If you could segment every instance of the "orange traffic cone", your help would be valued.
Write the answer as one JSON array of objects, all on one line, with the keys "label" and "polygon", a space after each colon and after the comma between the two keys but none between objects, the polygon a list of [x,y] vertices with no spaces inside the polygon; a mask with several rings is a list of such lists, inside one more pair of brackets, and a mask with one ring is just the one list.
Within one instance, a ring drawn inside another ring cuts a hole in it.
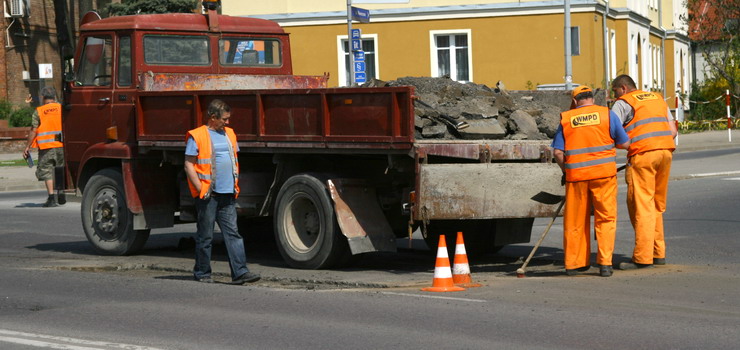
[{"label": "orange traffic cone", "polygon": [[448,253],[445,239],[445,235],[440,235],[440,237],[434,273],[433,283],[432,287],[423,288],[422,291],[439,292],[444,292],[463,291],[466,289],[455,286],[452,279],[452,275]]},{"label": "orange traffic cone", "polygon": [[473,283],[470,272],[470,269],[464,243],[462,232],[458,232],[457,237],[454,260],[454,264],[452,270],[452,278],[455,285],[462,287],[480,287],[482,284]]}]

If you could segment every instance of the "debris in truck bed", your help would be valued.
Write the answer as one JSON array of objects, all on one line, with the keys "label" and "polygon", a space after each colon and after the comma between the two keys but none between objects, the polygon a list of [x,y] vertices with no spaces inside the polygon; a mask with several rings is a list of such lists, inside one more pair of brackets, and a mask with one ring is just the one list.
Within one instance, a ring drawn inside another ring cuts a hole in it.
[{"label": "debris in truck bed", "polygon": [[[393,81],[371,80],[362,87],[405,86],[410,85],[415,87],[415,92],[418,99],[415,104],[415,129],[417,138],[458,139],[499,139],[522,140],[544,140],[552,138],[559,124],[559,114],[570,107],[571,99],[570,93],[562,90],[538,91],[519,91],[505,90],[504,83],[499,81],[494,89],[482,84],[456,82],[446,77],[437,78],[423,77],[403,77]],[[596,90],[598,104],[604,104],[604,90]]]}]

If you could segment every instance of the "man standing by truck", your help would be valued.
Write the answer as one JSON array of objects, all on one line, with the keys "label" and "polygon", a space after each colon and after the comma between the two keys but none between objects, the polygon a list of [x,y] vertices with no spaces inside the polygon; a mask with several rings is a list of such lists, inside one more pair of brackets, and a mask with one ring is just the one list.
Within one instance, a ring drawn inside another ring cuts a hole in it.
[{"label": "man standing by truck", "polygon": [[663,213],[666,209],[668,182],[677,130],[669,109],[662,96],[653,92],[648,92],[637,89],[633,79],[627,75],[619,75],[612,83],[612,90],[617,100],[611,109],[621,120],[631,140],[627,155],[628,159],[625,177],[628,186],[627,201],[631,222],[635,231],[635,246],[631,262],[620,262],[620,269],[632,269],[650,267],[654,264],[665,265],[665,245],[663,223]]},{"label": "man standing by truck", "polygon": [[56,166],[63,166],[64,162],[64,158],[62,138],[62,117],[61,104],[56,101],[56,92],[54,88],[49,85],[41,89],[41,96],[43,100],[43,106],[37,107],[32,116],[32,129],[28,136],[27,145],[23,153],[23,157],[27,159],[30,155],[30,150],[34,144],[38,144],[39,154],[36,176],[39,181],[44,181],[48,196],[47,200],[43,206],[46,207],[54,207],[67,202],[64,193],[60,191],[56,200],[54,194],[54,171]]},{"label": "man standing by truck", "polygon": [[188,131],[186,138],[185,163],[184,168],[197,211],[197,235],[195,253],[194,277],[198,282],[212,283],[210,260],[211,256],[214,224],[218,221],[227,250],[231,272],[232,284],[242,284],[259,280],[261,276],[248,271],[243,240],[237,229],[236,199],[239,192],[238,182],[239,172],[237,139],[233,129],[227,127],[231,115],[229,106],[221,100],[215,99],[209,105],[207,111],[207,124],[195,129]]},{"label": "man standing by truck", "polygon": [[616,156],[616,147],[626,149],[629,145],[630,141],[618,118],[605,107],[594,105],[594,93],[588,86],[579,86],[572,91],[573,102],[576,107],[561,114],[561,122],[553,141],[554,154],[556,161],[563,171],[566,189],[564,224],[564,239],[565,267],[567,276],[590,269],[590,216],[592,205],[594,214],[594,228],[598,244],[597,263],[602,277],[609,277],[613,274],[612,259],[616,230],[617,205]]}]

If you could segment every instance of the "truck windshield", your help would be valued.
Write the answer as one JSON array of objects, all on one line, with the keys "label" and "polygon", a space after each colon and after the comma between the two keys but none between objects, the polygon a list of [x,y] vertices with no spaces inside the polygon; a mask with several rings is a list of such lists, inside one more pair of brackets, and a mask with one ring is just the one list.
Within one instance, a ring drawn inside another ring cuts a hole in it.
[{"label": "truck windshield", "polygon": [[236,38],[224,38],[219,40],[219,61],[221,65],[228,66],[280,66],[281,62],[280,41],[275,39]]},{"label": "truck windshield", "polygon": [[206,36],[185,36],[163,35],[146,35],[144,38],[144,59],[147,64],[156,65],[192,65],[203,66],[210,65],[210,53],[208,39]]}]

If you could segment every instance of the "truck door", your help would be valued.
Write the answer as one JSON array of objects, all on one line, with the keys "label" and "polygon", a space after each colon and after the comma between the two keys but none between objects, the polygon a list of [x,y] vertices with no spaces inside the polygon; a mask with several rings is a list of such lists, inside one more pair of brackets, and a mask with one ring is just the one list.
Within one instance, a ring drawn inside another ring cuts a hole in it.
[{"label": "truck door", "polygon": [[83,46],[76,62],[77,68],[66,108],[68,112],[64,121],[66,155],[70,171],[76,172],[83,152],[91,145],[106,141],[105,129],[111,125],[112,98],[113,90],[112,68],[113,56],[112,34],[90,34],[82,38]]}]

